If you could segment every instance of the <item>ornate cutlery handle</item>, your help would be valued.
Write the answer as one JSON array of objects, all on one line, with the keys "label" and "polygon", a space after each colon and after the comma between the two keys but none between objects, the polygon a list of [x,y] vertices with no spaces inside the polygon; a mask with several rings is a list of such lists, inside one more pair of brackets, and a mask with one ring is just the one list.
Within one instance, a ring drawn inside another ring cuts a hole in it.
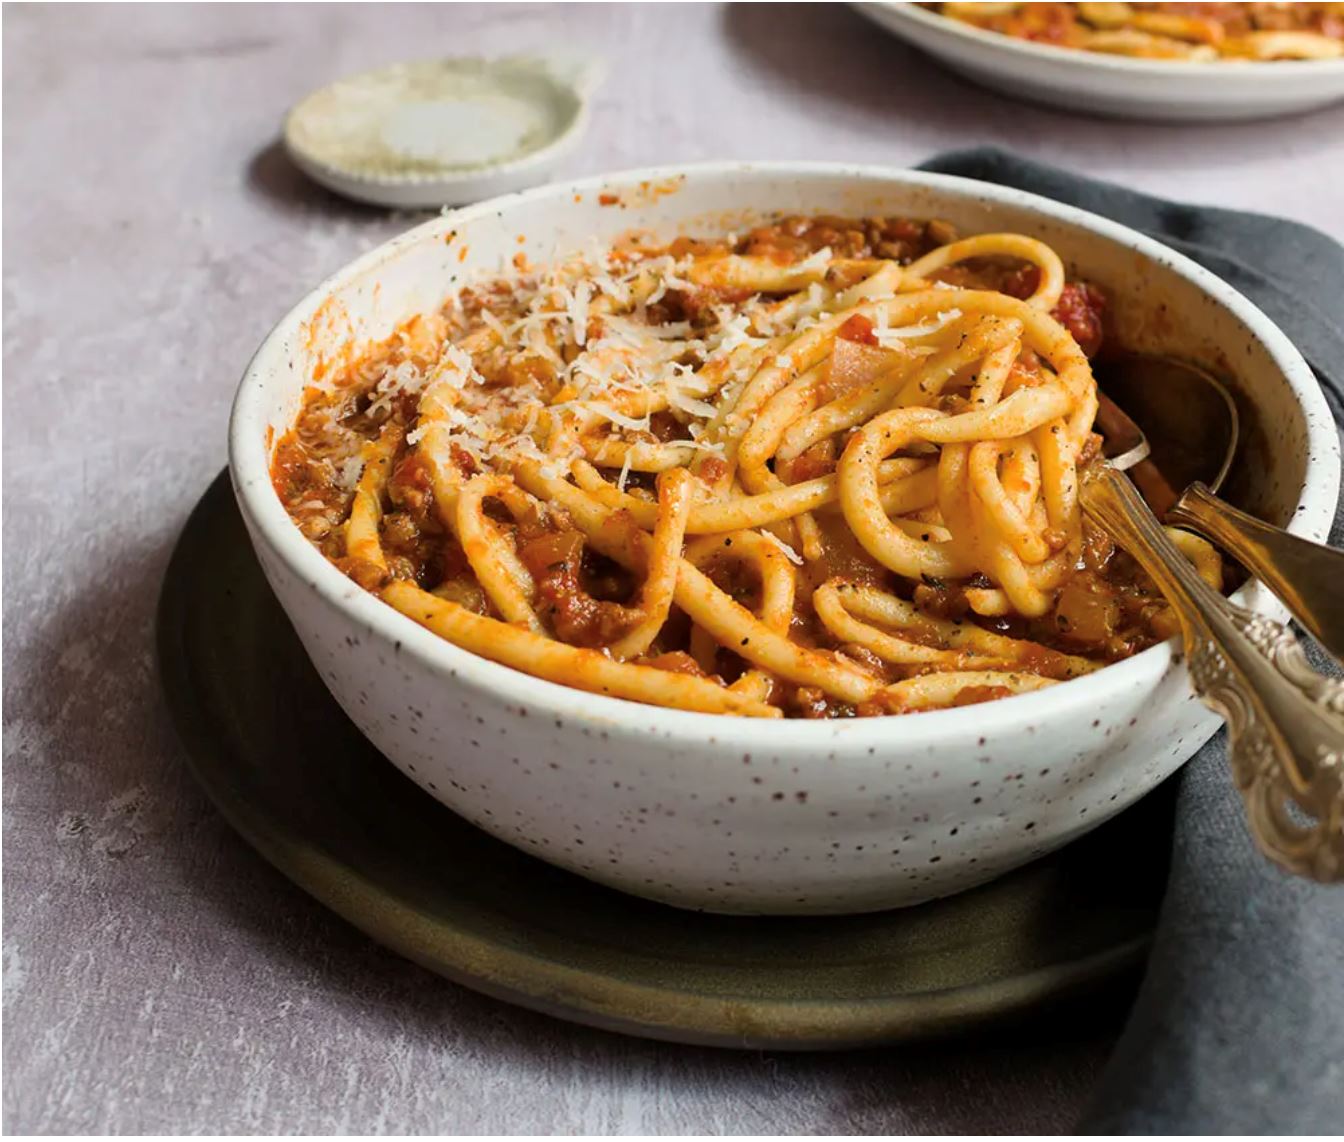
[{"label": "ornate cutlery handle", "polygon": [[1082,498],[1085,509],[1153,578],[1180,621],[1192,684],[1198,697],[1227,720],[1233,773],[1247,809],[1251,830],[1262,850],[1286,870],[1323,881],[1344,881],[1344,684],[1313,671],[1292,632],[1278,622],[1234,606],[1202,580],[1171,541],[1126,476],[1109,468],[1086,484]]},{"label": "ornate cutlery handle", "polygon": [[1215,496],[1204,484],[1194,483],[1180,497],[1167,515],[1168,522],[1194,530],[1229,553],[1285,603],[1298,621],[1338,658],[1344,659],[1344,552],[1299,538],[1236,509]]}]

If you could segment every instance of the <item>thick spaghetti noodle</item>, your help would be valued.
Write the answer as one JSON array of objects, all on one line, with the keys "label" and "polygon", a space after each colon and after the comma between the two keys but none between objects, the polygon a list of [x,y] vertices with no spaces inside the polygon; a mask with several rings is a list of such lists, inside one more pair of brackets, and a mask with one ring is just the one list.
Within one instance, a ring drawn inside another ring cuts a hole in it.
[{"label": "thick spaghetti noodle", "polygon": [[1102,53],[1142,58],[1200,61],[1231,59],[1270,61],[1344,58],[1344,3],[1078,3],[946,3],[925,5],[951,18],[988,30],[1030,41]]},{"label": "thick spaghetti noodle", "polygon": [[[355,580],[428,629],[473,652],[552,681],[637,701],[725,714],[820,716],[895,713],[980,701],[1052,685],[1124,656],[1167,634],[1164,606],[1133,566],[1081,517],[1079,472],[1096,454],[1096,391],[1087,356],[1101,343],[1102,295],[1068,279],[1059,257],[1041,241],[1013,233],[957,238],[943,223],[794,218],[719,242],[681,239],[663,248],[636,237],[612,250],[514,274],[468,288],[309,390],[296,427],[276,446],[273,473],[277,491],[302,531]],[[1219,578],[1218,558],[1199,541],[1183,537],[1209,578]]]}]

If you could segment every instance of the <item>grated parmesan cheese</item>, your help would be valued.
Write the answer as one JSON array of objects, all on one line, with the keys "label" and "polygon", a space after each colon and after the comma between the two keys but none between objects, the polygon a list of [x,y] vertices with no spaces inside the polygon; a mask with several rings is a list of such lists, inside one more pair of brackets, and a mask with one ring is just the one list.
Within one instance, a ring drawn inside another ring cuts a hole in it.
[{"label": "grated parmesan cheese", "polygon": [[763,528],[760,533],[773,542],[790,561],[796,565],[803,566],[804,560],[795,550],[767,528]]},{"label": "grated parmesan cheese", "polygon": [[348,491],[352,491],[356,486],[363,472],[365,461],[361,455],[354,455],[341,462],[337,469],[337,477],[339,486]]},{"label": "grated parmesan cheese", "polygon": [[[668,445],[726,457],[725,431],[713,393],[730,406],[745,379],[761,365],[772,325],[794,332],[819,319],[831,295],[817,282],[786,307],[760,294],[740,305],[721,304],[712,308],[713,324],[698,333],[689,321],[650,322],[647,309],[674,291],[704,296],[688,276],[692,258],[593,249],[552,260],[544,270],[520,262],[506,276],[478,269],[484,303],[473,310],[477,326],[491,330],[503,352],[544,361],[554,375],[551,382],[521,380],[504,386],[488,384],[470,353],[448,340],[427,372],[404,362],[378,379],[374,400],[388,405],[401,392],[420,392],[420,415],[407,439],[447,464],[457,447],[483,465],[508,466],[524,459],[537,462],[548,476],[564,477],[583,452],[580,435],[605,428],[612,440],[636,443],[627,433],[647,442],[653,410],[666,408],[683,430]],[[808,274],[823,274],[833,258],[828,247],[814,253],[797,267]],[[459,335],[471,332],[471,321],[458,309],[455,319]],[[617,483],[623,490],[629,481],[631,457],[627,454]],[[787,351],[774,358],[780,368],[793,366]],[[718,365],[717,379],[700,375],[708,364]]]},{"label": "grated parmesan cheese", "polygon": [[891,349],[906,339],[926,336],[939,331],[962,316],[962,312],[955,308],[939,312],[933,319],[918,324],[900,327],[888,327],[886,311],[880,308],[875,313],[873,333],[881,346]]},{"label": "grated parmesan cheese", "polygon": [[833,257],[830,246],[821,248],[805,259],[797,264],[794,268],[799,274],[824,273],[828,267]]},{"label": "grated parmesan cheese", "polygon": [[648,414],[641,418],[633,418],[620,413],[600,401],[583,406],[589,411],[622,427],[632,431],[641,432],[649,431],[650,418]]}]

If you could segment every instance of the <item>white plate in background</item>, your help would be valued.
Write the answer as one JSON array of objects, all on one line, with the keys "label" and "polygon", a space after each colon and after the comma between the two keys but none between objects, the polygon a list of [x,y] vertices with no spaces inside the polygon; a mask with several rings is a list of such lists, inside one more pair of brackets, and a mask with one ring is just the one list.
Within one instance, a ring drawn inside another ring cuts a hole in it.
[{"label": "white plate in background", "polygon": [[1344,59],[1300,61],[1257,61],[1223,60],[1203,62],[1140,59],[1039,44],[984,30],[908,3],[862,2],[851,5],[887,31],[929,53],[953,71],[977,83],[1012,96],[1057,107],[1111,117],[1182,122],[1252,120],[1311,110],[1344,100]]},{"label": "white plate in background", "polygon": [[587,127],[590,95],[601,80],[602,67],[594,59],[520,56],[495,59],[460,57],[406,62],[344,78],[307,96],[289,112],[284,125],[284,143],[290,158],[311,178],[339,194],[364,202],[396,208],[431,208],[469,203],[544,182],[558,161],[576,145]]}]

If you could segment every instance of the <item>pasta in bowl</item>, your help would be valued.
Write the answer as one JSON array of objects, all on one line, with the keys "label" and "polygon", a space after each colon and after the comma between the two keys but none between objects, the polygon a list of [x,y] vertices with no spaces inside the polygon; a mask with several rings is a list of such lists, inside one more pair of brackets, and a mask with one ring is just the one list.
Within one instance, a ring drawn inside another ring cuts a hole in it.
[{"label": "pasta in bowl", "polygon": [[[1272,461],[1241,497],[1250,508],[1316,537],[1329,522],[1328,496],[1311,490],[1335,461],[1328,415],[1300,358],[1250,305],[1175,255],[1104,221],[1017,193],[935,176],[819,166],[692,168],[552,188],[458,212],[375,251],[311,294],[273,333],[243,380],[231,428],[231,466],[244,515],[266,573],[332,692],[357,724],[402,771],[464,816],[513,844],[598,881],[682,906],[741,912],[847,912],[906,904],[970,886],[1062,843],[1128,804],[1187,757],[1217,723],[1193,702],[1164,637],[1162,603],[1076,512],[1078,474],[1096,459],[1089,357],[1103,331],[1125,345],[1235,361],[1253,407],[1272,409]],[[1190,550],[1210,577],[1218,561]],[[1254,586],[1237,598],[1267,606]]]},{"label": "pasta in bowl", "polygon": [[[1078,510],[1079,470],[1097,462],[1096,389],[1086,355],[1100,347],[1104,296],[1092,285],[1070,281],[1050,246],[1025,234],[995,233],[959,238],[940,220],[795,218],[712,239],[681,238],[669,247],[641,241],[471,284],[315,386],[273,461],[274,482],[292,517],[339,568],[404,614],[469,651],[564,685],[662,706],[751,716],[847,717],[962,705],[1046,687],[1152,644],[1174,630],[1159,594]],[[1219,588],[1220,558],[1202,539],[1173,531]]]}]

